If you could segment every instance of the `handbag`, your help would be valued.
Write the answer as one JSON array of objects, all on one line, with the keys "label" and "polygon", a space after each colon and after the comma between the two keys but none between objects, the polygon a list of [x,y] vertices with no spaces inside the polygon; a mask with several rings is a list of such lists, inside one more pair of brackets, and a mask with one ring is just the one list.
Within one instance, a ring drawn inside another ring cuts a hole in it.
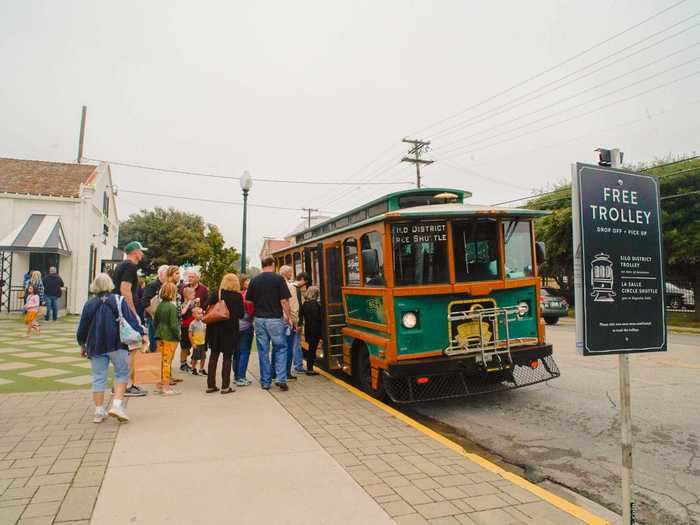
[{"label": "handbag", "polygon": [[123,297],[118,295],[117,305],[120,341],[124,344],[131,348],[142,344],[142,335],[130,325],[123,316],[122,311]]},{"label": "handbag", "polygon": [[140,384],[157,384],[161,382],[161,373],[162,357],[160,352],[133,352],[133,359],[134,381]]},{"label": "handbag", "polygon": [[225,302],[221,297],[221,289],[219,289],[219,300],[213,305],[209,306],[206,313],[203,317],[203,322],[208,325],[230,320],[230,313]]}]

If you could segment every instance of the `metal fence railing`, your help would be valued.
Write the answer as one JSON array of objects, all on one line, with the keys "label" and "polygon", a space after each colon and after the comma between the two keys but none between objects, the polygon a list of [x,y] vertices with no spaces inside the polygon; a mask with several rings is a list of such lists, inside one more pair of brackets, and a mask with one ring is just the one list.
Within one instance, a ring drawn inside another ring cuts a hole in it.
[{"label": "metal fence railing", "polygon": [[[10,312],[20,312],[25,302],[25,289],[21,286],[11,286],[10,289],[9,301],[8,305],[3,305],[3,310]],[[58,307],[59,311],[67,308],[67,300],[68,290],[64,288],[61,296],[58,301]]]}]

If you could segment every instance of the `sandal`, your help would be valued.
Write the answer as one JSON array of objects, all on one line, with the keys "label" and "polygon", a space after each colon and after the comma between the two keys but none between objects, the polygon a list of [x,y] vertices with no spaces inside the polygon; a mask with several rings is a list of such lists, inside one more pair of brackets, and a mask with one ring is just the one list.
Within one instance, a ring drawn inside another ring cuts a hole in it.
[{"label": "sandal", "polygon": [[221,390],[221,394],[227,394],[235,392],[235,390],[229,387],[229,388]]},{"label": "sandal", "polygon": [[208,388],[206,389],[206,393],[211,393],[215,392],[219,390],[217,387],[213,387],[215,388]]}]

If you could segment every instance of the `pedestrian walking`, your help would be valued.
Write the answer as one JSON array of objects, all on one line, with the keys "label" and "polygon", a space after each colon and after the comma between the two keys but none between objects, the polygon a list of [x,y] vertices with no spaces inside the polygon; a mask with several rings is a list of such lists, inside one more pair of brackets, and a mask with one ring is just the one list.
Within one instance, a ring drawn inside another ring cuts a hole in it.
[{"label": "pedestrian walking", "polygon": [[58,315],[58,301],[62,294],[62,289],[64,285],[62,278],[58,275],[56,267],[52,266],[49,269],[49,274],[44,278],[43,283],[45,297],[46,313],[44,317],[45,321],[49,321],[50,314],[53,321],[57,321]]},{"label": "pedestrian walking", "polygon": [[[116,268],[114,272],[114,293],[122,297],[136,317],[137,311],[134,300],[134,295],[138,285],[138,265],[144,257],[144,252],[147,250],[139,241],[132,241],[127,244],[124,249],[127,255],[126,260],[122,261]],[[128,397],[136,397],[145,396],[146,392],[131,381],[124,395]],[[129,360],[130,379],[133,378],[133,351],[129,350]]]},{"label": "pedestrian walking", "polygon": [[314,371],[314,366],[317,348],[322,336],[322,310],[319,302],[320,290],[317,286],[310,286],[306,292],[305,296],[306,300],[302,305],[300,311],[300,324],[303,328],[304,338],[307,344],[307,348],[305,355],[307,365],[305,374],[311,376],[319,374]]},{"label": "pedestrian walking", "polygon": [[222,279],[218,292],[209,294],[208,303],[214,307],[219,301],[223,301],[228,312],[228,319],[207,323],[206,334],[206,341],[210,351],[206,393],[212,393],[219,390],[216,384],[216,372],[220,353],[222,357],[222,371],[221,394],[227,394],[235,391],[231,386],[232,359],[234,352],[237,352],[239,344],[239,321],[244,315],[243,299],[240,293],[240,284],[236,275],[228,272]]},{"label": "pedestrian walking", "polygon": [[166,273],[169,265],[161,265],[158,269],[156,278],[151,281],[144,289],[143,296],[141,301],[147,330],[149,339],[149,347],[151,352],[156,352],[155,326],[152,320],[160,300],[159,292],[162,284],[166,282]]},{"label": "pedestrian walking", "polygon": [[29,282],[25,294],[25,303],[22,309],[24,312],[23,321],[27,328],[27,332],[26,337],[30,337],[33,330],[38,334],[40,333],[40,328],[37,319],[40,307],[40,298],[33,285]]},{"label": "pedestrian walking", "polygon": [[178,318],[176,302],[177,286],[171,282],[166,282],[161,288],[159,293],[161,301],[156,310],[154,317],[154,322],[156,329],[157,348],[161,355],[161,381],[157,386],[156,393],[167,395],[177,395],[178,391],[171,389],[172,362],[180,337],[180,326]]},{"label": "pedestrian walking", "polygon": [[[145,341],[144,331],[138,319],[125,300],[119,302],[117,296],[113,294],[114,283],[107,273],[99,273],[91,285],[91,290],[95,295],[84,305],[77,330],[77,340],[81,348],[81,355],[89,358],[91,367],[93,400],[95,405],[94,423],[101,423],[107,415],[117,418],[121,423],[129,420],[123,401],[129,378],[128,351],[126,346],[120,342],[119,321],[120,314],[133,329],[143,336]],[[104,393],[107,387],[108,369],[111,361],[114,371],[114,392],[110,410],[106,413],[104,405]]]},{"label": "pedestrian walking", "polygon": [[292,329],[287,330],[286,340],[287,344],[286,355],[287,380],[297,380],[296,375],[292,373],[292,365],[294,357],[295,344],[298,340],[298,332],[300,299],[299,290],[294,286],[293,275],[293,269],[289,266],[285,265],[280,268],[279,273],[285,280],[289,289],[290,294],[289,303],[289,314],[286,319]]},{"label": "pedestrian walking", "polygon": [[239,322],[239,350],[237,362],[234,362],[234,377],[236,385],[242,387],[249,386],[251,382],[246,376],[254,334],[253,322],[254,318],[254,304],[246,299],[250,278],[243,273],[239,278],[241,286],[241,293],[244,303],[244,316]]},{"label": "pedestrian walking", "polygon": [[[266,256],[261,260],[262,272],[251,280],[246,296],[247,300],[253,303],[255,308],[254,327],[259,358],[261,387],[266,390],[270,388],[272,379],[271,360],[276,374],[276,383],[282,391],[288,391],[286,358],[287,336],[291,333],[289,300],[291,295],[285,279],[274,272],[274,257]],[[270,344],[272,348],[272,352],[270,357]]]}]

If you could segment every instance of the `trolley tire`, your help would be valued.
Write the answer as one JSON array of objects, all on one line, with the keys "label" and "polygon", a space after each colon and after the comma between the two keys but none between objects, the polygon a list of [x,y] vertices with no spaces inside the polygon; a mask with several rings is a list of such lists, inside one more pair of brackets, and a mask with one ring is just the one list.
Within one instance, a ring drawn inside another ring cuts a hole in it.
[{"label": "trolley tire", "polygon": [[544,317],[545,323],[548,325],[556,325],[558,322],[559,318],[557,317]]},{"label": "trolley tire", "polygon": [[357,383],[364,392],[374,398],[380,400],[384,399],[386,396],[381,373],[379,374],[378,381],[378,388],[376,389],[372,388],[371,381],[371,364],[369,358],[369,353],[365,345],[362,345],[358,350],[356,354],[357,358],[357,366],[353,363],[354,376]]}]

